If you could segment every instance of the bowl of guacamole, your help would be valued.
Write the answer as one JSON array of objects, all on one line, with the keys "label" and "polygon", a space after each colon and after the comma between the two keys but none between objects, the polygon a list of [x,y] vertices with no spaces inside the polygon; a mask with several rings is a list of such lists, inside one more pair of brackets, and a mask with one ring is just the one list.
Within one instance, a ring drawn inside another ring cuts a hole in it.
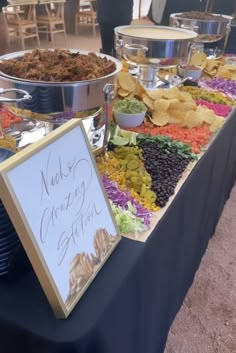
[{"label": "bowl of guacamole", "polygon": [[137,99],[135,98],[126,98],[115,103],[114,108],[114,118],[116,123],[121,127],[126,128],[130,128],[138,126],[142,124],[144,120],[147,109],[145,105]]}]

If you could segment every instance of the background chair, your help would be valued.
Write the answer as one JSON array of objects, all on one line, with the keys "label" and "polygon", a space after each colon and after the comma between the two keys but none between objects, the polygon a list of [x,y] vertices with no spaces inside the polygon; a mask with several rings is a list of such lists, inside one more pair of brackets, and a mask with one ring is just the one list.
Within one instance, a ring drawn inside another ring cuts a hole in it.
[{"label": "background chair", "polygon": [[66,0],[39,0],[39,5],[40,5],[44,6],[45,14],[43,15],[37,15],[36,18],[37,23],[38,27],[38,32],[46,34],[48,41],[50,37],[50,39],[52,43],[52,47],[55,47],[55,42],[54,38],[55,34],[63,33],[65,41],[66,43],[66,32],[64,14],[64,4]]},{"label": "background chair", "polygon": [[35,38],[37,42],[37,46],[40,47],[40,44],[36,19],[36,8],[37,0],[27,0],[25,1],[9,1],[9,5],[4,10],[8,26],[9,33],[14,35],[12,36],[20,40],[22,49],[25,50],[25,40],[31,38]]},{"label": "background chair", "polygon": [[93,31],[93,35],[96,36],[96,26],[98,26],[96,8],[96,0],[80,0],[78,11],[75,16],[75,32],[77,36],[78,34],[78,30],[80,26],[88,26],[92,27]]}]

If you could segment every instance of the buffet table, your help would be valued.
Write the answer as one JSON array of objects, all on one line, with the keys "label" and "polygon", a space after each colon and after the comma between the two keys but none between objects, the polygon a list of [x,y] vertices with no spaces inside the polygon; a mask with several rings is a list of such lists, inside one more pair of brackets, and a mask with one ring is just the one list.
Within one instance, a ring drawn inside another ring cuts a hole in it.
[{"label": "buffet table", "polygon": [[0,281],[1,300],[0,305],[0,352],[9,353],[21,352],[28,353],[42,352],[47,353],[121,353],[159,353],[163,352],[170,327],[194,278],[195,273],[208,244],[236,178],[236,110],[234,110],[209,148],[194,169],[162,219],[145,244],[123,238],[119,245],[68,319],[64,321],[55,318],[33,270],[29,271],[15,282]]}]

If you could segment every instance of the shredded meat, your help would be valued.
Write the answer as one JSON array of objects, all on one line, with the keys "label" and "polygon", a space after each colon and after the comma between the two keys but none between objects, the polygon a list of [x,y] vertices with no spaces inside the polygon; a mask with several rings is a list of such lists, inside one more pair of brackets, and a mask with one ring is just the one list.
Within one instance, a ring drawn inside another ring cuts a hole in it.
[{"label": "shredded meat", "polygon": [[213,20],[217,21],[226,20],[224,19],[226,18],[221,15],[209,13],[197,11],[191,11],[189,12],[182,12],[181,15],[177,16],[177,17],[193,19],[204,20]]},{"label": "shredded meat", "polygon": [[111,60],[109,60],[105,57],[103,58],[92,52],[87,54],[80,54],[79,52],[73,53],[68,50],[56,49],[54,51],[50,50],[43,50],[35,49],[30,53],[25,53],[23,57],[19,59],[11,59],[0,61],[0,71],[10,76],[30,80],[39,81],[56,82],[81,81],[95,79],[108,75],[116,70],[116,64]]}]

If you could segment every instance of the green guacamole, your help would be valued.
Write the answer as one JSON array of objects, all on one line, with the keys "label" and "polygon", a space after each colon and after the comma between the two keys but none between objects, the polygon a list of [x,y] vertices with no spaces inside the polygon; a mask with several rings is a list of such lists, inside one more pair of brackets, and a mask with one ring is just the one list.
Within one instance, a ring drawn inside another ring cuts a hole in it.
[{"label": "green guacamole", "polygon": [[115,105],[114,108],[115,111],[123,113],[132,114],[136,114],[141,113],[146,111],[146,107],[143,103],[138,100],[134,98],[130,99],[126,98],[126,99],[118,101]]}]

